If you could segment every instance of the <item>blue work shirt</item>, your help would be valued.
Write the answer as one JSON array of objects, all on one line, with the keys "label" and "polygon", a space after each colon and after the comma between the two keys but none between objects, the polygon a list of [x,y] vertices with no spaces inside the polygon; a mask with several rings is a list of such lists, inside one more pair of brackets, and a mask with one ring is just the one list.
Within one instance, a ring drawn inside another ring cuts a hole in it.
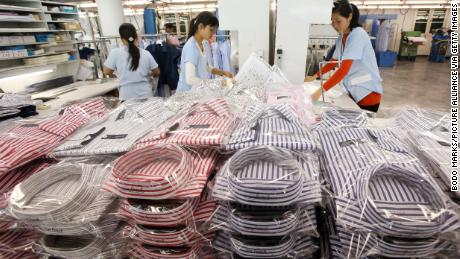
[{"label": "blue work shirt", "polygon": [[185,65],[186,63],[191,62],[195,67],[195,76],[200,79],[211,79],[211,74],[209,70],[208,58],[207,58],[206,54],[202,53],[196,40],[195,37],[190,37],[186,43],[183,48],[181,56],[180,73],[178,86],[176,91],[179,92],[188,91],[192,89],[191,85],[187,84],[186,80]]},{"label": "blue work shirt", "polygon": [[127,46],[123,46],[112,50],[104,64],[107,67],[115,71],[120,82],[119,91],[120,99],[125,100],[137,98],[153,97],[152,71],[159,66],[151,54],[143,49],[140,49],[140,57],[138,69],[134,71],[130,71],[131,61]]},{"label": "blue work shirt", "polygon": [[348,35],[344,48],[342,42],[343,34],[339,35],[333,57],[337,60],[341,61],[349,59],[354,61],[348,74],[347,74],[341,83],[357,103],[372,92],[383,93],[382,82],[379,71],[374,50],[373,50],[370,39],[365,30],[360,27],[356,27]]}]

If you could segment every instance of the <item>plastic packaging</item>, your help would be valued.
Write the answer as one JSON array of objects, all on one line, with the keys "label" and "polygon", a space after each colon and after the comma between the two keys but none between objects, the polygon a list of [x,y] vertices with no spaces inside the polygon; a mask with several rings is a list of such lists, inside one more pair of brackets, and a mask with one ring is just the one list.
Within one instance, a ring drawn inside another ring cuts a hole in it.
[{"label": "plastic packaging", "polygon": [[128,255],[132,258],[137,258],[168,259],[172,258],[191,259],[207,259],[213,258],[213,251],[208,248],[202,244],[196,244],[190,247],[160,247],[144,244],[140,242],[132,242],[129,247]]},{"label": "plastic packaging", "polygon": [[248,236],[263,236],[267,237],[280,236],[284,236],[292,234],[307,234],[310,236],[318,236],[315,211],[315,207],[312,205],[306,206],[266,207],[242,205],[234,203],[222,203],[217,209],[211,223],[211,230],[222,230],[228,233],[233,233]]},{"label": "plastic packaging", "polygon": [[147,199],[154,200],[195,198],[200,196],[215,165],[218,155],[217,151],[210,149],[194,149],[182,147],[172,144],[156,144],[143,147],[132,151],[120,157],[115,163],[112,169],[111,177],[104,186],[104,189],[114,193],[121,197],[128,198]]},{"label": "plastic packaging", "polygon": [[15,230],[0,231],[0,258],[38,258],[36,243],[40,236],[39,234],[33,231],[21,229],[13,229]]},{"label": "plastic packaging", "polygon": [[72,136],[57,148],[54,153],[57,156],[84,156],[106,154],[119,154],[130,150],[136,141],[145,136],[148,132],[157,127],[175,114],[166,108],[161,98],[152,98],[150,99],[143,99],[131,100],[124,103],[110,114],[106,119],[94,123],[81,130],[76,134]]},{"label": "plastic packaging", "polygon": [[419,159],[400,138],[398,132],[388,129],[342,127],[318,131],[323,152],[325,177],[331,186],[331,194],[335,203],[334,207],[338,232],[335,237],[340,240],[345,255],[350,255],[354,258],[365,256],[416,257],[428,257],[444,250],[449,250],[450,244],[460,229],[460,216],[453,208],[452,203],[439,187]]},{"label": "plastic packaging", "polygon": [[23,221],[43,233],[53,235],[84,235],[88,234],[101,235],[105,232],[111,232],[116,227],[118,220],[114,220],[108,213],[112,213],[114,204],[114,198],[111,194],[101,191],[101,186],[109,174],[108,168],[102,164],[87,164],[79,160],[74,161],[64,161],[58,164],[51,166],[44,170],[34,174],[14,188],[10,196],[8,209],[10,214],[17,219]]},{"label": "plastic packaging", "polygon": [[286,104],[276,104],[274,105],[258,105],[249,107],[246,113],[241,120],[235,131],[231,135],[225,146],[225,150],[236,150],[248,147],[263,145],[285,148],[300,151],[314,150],[317,148],[314,142],[314,137],[305,127],[302,122],[297,116],[293,107]]},{"label": "plastic packaging", "polygon": [[291,235],[280,237],[248,237],[235,235],[231,235],[221,232],[219,232],[214,242],[214,249],[231,254],[235,254],[244,258],[304,258],[310,255],[317,250],[317,246],[313,240],[307,236],[301,236]]},{"label": "plastic packaging", "polygon": [[218,147],[222,146],[224,142],[236,125],[236,117],[233,113],[228,103],[223,99],[215,99],[202,103],[197,103],[191,106],[189,110],[185,111],[183,115],[179,115],[173,120],[165,124],[163,129],[159,132],[157,136],[150,136],[140,141],[140,143],[154,144],[163,143],[172,143],[182,145],[197,147]]},{"label": "plastic packaging", "polygon": [[72,133],[77,129],[90,121],[99,119],[106,114],[107,109],[102,98],[96,98],[86,102],[75,104],[62,109],[59,116],[48,119],[36,121],[30,121],[22,123],[5,134],[0,135],[0,169],[0,175],[25,164],[39,157],[49,154],[55,147],[61,141]]},{"label": "plastic packaging", "polygon": [[368,124],[368,117],[366,113],[362,111],[358,110],[345,109],[341,108],[331,108],[321,113],[321,118],[319,122],[312,126],[313,130],[329,129],[334,128],[359,127],[366,127]]},{"label": "plastic packaging", "polygon": [[321,189],[319,177],[319,166],[317,156],[313,153],[298,153],[286,149],[267,146],[257,146],[246,148],[239,151],[230,158],[219,172],[215,179],[212,196],[219,201],[235,202],[242,204],[251,206],[274,207],[281,207],[299,204],[309,205],[321,202]]},{"label": "plastic packaging", "polygon": [[289,85],[282,85],[276,84],[276,86],[271,84],[267,91],[267,104],[288,104],[292,106],[298,116],[304,123],[307,127],[317,122],[317,118],[313,111],[313,105],[311,97],[303,88],[303,86]]}]

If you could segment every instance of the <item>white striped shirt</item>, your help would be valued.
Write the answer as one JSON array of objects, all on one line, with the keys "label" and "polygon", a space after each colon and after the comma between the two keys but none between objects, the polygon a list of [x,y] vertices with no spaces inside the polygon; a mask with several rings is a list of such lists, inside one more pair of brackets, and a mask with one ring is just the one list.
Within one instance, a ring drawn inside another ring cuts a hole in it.
[{"label": "white striped shirt", "polygon": [[248,147],[263,145],[285,148],[298,151],[315,150],[316,146],[314,142],[312,134],[304,127],[291,106],[284,104],[276,105],[261,105],[249,107],[247,112],[238,127],[232,134],[228,142],[225,147],[226,150],[237,150]]},{"label": "white striped shirt", "polygon": [[166,126],[166,130],[162,132],[157,137],[147,138],[140,141],[140,145],[154,143],[172,143],[181,145],[209,147],[210,146],[221,146],[226,138],[234,127],[236,118],[232,113],[229,104],[223,99],[214,99],[203,103],[196,103],[188,110],[184,116],[178,116],[178,120],[173,120],[171,124]]},{"label": "white striped shirt", "polygon": [[68,139],[53,152],[57,156],[84,156],[106,154],[116,154],[123,153],[130,150],[133,146],[135,142],[144,136],[151,130],[159,125],[175,114],[164,107],[162,99],[155,99],[137,100],[128,102],[112,112],[107,120],[97,122],[87,127]]},{"label": "white striped shirt", "polygon": [[104,186],[105,190],[112,192],[121,197],[127,198],[150,199],[154,200],[173,199],[182,199],[195,198],[201,196],[203,190],[212,171],[213,171],[218,154],[215,150],[207,149],[187,149],[171,144],[159,144],[147,146],[129,152],[117,160],[112,170],[112,175],[109,180]]},{"label": "white striped shirt", "polygon": [[353,110],[338,108],[334,108],[321,113],[321,121],[313,126],[313,130],[328,129],[332,128],[355,127],[366,127],[368,123],[368,119],[366,113],[362,111]]},{"label": "white striped shirt", "polygon": [[190,247],[160,247],[144,244],[140,242],[131,242],[128,249],[128,254],[130,258],[136,258],[143,259],[147,258],[164,259],[208,259],[214,258],[208,249],[205,249],[204,244],[197,243]]},{"label": "white striped shirt", "polygon": [[30,225],[47,234],[72,235],[83,234],[94,231],[100,231],[95,226],[108,207],[113,202],[114,197],[100,190],[100,185],[105,181],[109,171],[98,166],[63,162],[59,164],[52,166],[40,172],[34,174],[26,180],[15,187],[9,199],[9,209],[14,217],[25,221]]}]

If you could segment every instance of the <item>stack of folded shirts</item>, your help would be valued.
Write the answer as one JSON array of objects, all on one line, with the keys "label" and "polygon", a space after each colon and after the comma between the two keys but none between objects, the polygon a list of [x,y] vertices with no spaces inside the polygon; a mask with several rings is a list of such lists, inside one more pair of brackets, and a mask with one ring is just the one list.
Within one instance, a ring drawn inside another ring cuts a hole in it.
[{"label": "stack of folded shirts", "polygon": [[36,241],[40,238],[40,234],[30,230],[24,229],[15,229],[13,230],[0,231],[0,258],[17,259],[32,259],[39,258],[38,252],[36,246]]},{"label": "stack of folded shirts", "polygon": [[212,149],[198,149],[186,148],[173,144],[154,144],[135,149],[122,156],[115,162],[110,179],[105,184],[105,189],[123,198],[118,213],[128,224],[124,229],[124,234],[130,242],[129,254],[134,258],[204,258],[209,253],[203,248],[209,246],[215,234],[205,226],[215,211],[215,202],[211,200],[205,189],[208,179],[213,171],[218,157],[218,152]]},{"label": "stack of folded shirts", "polygon": [[126,152],[132,148],[136,141],[145,136],[148,132],[162,124],[166,120],[174,115],[174,113],[165,108],[161,99],[154,98],[152,99],[147,99],[131,101],[124,103],[110,114],[106,119],[94,122],[69,138],[54,150],[54,155],[59,157],[66,156],[86,156],[106,154],[118,154]]},{"label": "stack of folded shirts", "polygon": [[36,107],[30,96],[26,95],[14,94],[0,94],[0,121],[19,116],[23,118],[39,114],[36,112]]},{"label": "stack of folded shirts", "polygon": [[397,133],[389,129],[353,128],[348,127],[318,131],[324,155],[324,169],[327,180],[331,186],[334,204],[336,227],[335,241],[342,249],[341,253],[355,257],[377,256],[406,258],[435,256],[453,249],[450,235],[460,230],[460,217],[453,209],[453,205],[450,200],[442,191],[420,161],[398,137]]},{"label": "stack of folded shirts", "polygon": [[216,177],[212,196],[218,201],[219,205],[211,223],[211,229],[221,230],[215,239],[214,248],[226,254],[249,258],[287,258],[291,256],[299,256],[305,258],[313,254],[317,249],[316,241],[314,237],[318,236],[315,211],[315,206],[321,202],[321,190],[319,176],[319,163],[316,154],[305,152],[301,153],[282,148],[266,146],[255,146],[240,150],[229,159],[221,169]]},{"label": "stack of folded shirts", "polygon": [[62,109],[59,116],[31,123],[23,123],[18,126],[11,129],[6,134],[0,134],[0,174],[4,174],[37,158],[47,155],[63,140],[79,128],[94,119],[98,119],[108,112],[102,98],[96,98],[85,102],[72,105]]},{"label": "stack of folded shirts", "polygon": [[275,104],[273,105],[257,105],[249,107],[246,113],[241,120],[235,131],[231,135],[225,146],[225,150],[233,151],[248,147],[264,145],[277,147],[300,151],[311,151],[316,149],[313,136],[304,125],[295,112],[294,108],[287,104]]},{"label": "stack of folded shirts", "polygon": [[222,146],[224,142],[234,128],[236,118],[231,111],[229,104],[223,99],[219,98],[201,103],[196,103],[188,109],[185,109],[184,113],[179,115],[164,126],[164,130],[160,130],[156,136],[150,136],[140,141],[139,145],[154,143],[172,143],[182,145],[197,147],[218,147]]}]

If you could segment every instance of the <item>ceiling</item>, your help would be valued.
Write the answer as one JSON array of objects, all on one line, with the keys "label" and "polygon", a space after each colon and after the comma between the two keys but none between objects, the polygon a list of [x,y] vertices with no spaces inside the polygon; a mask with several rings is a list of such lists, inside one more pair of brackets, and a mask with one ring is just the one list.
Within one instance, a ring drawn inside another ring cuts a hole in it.
[{"label": "ceiling", "polygon": [[[216,0],[122,0],[125,8],[125,13],[129,14],[142,13],[145,7],[154,7],[158,9],[160,13],[189,13],[205,11],[211,11],[216,9],[218,1]],[[351,0],[351,2],[357,5],[361,9],[396,9],[419,8],[446,8],[450,6],[449,0]],[[91,12],[97,12],[97,7],[96,0],[89,0],[71,1],[65,1],[70,2],[78,3],[82,9]]]}]

